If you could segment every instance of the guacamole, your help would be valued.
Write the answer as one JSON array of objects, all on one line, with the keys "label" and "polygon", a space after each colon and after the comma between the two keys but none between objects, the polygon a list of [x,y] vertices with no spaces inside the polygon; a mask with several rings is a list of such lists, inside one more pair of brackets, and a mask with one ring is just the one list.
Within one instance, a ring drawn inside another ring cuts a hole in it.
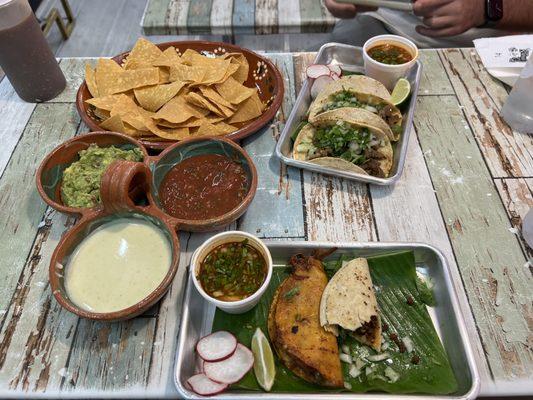
[{"label": "guacamole", "polygon": [[101,177],[108,165],[117,160],[142,161],[143,155],[140,149],[136,148],[129,150],[125,150],[114,146],[106,147],[101,147],[91,144],[87,149],[79,152],[79,160],[73,163],[64,170],[61,188],[61,197],[64,204],[71,207],[77,207],[88,208],[100,203],[100,183]]}]

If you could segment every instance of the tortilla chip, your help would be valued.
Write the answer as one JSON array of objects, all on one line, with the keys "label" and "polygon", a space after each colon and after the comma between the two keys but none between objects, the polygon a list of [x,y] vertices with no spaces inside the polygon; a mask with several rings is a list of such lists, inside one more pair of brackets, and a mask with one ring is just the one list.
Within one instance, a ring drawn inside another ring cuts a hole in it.
[{"label": "tortilla chip", "polygon": [[186,121],[192,117],[201,118],[208,114],[209,111],[195,106],[186,102],[185,96],[181,95],[173,98],[160,109],[154,116],[155,119],[163,119],[172,123],[181,123]]},{"label": "tortilla chip", "polygon": [[142,108],[150,111],[155,112],[171,99],[178,94],[178,93],[185,84],[183,81],[175,81],[170,84],[150,86],[134,89],[135,97]]},{"label": "tortilla chip", "polygon": [[150,119],[150,115],[145,114],[148,113],[136,104],[132,99],[127,96],[121,96],[113,106],[111,112],[111,116],[118,115],[121,117],[122,121],[130,125],[134,128],[138,130],[147,130],[146,120]]},{"label": "tortilla chip", "polygon": [[158,67],[159,71],[159,84],[163,84],[171,82],[170,81],[169,77],[170,77],[169,71],[164,67]]},{"label": "tortilla chip", "polygon": [[238,128],[232,125],[226,123],[222,121],[221,121],[214,124],[218,130],[222,132],[223,134],[227,134],[235,131],[239,129]]},{"label": "tortilla chip", "polygon": [[87,103],[97,108],[102,110],[111,111],[112,108],[117,101],[121,96],[125,96],[128,97],[124,94],[114,94],[112,95],[108,95],[103,97],[91,98],[85,101]]},{"label": "tortilla chip", "polygon": [[238,65],[239,67],[235,73],[233,74],[233,78],[238,82],[242,84],[247,80],[249,72],[249,65],[247,60],[245,56],[241,53],[237,53],[231,56],[231,62]]},{"label": "tortilla chip", "polygon": [[223,79],[222,78],[222,82],[226,81],[229,77],[233,75],[237,72],[239,68],[239,64],[234,63],[230,63],[230,64]]},{"label": "tortilla chip", "polygon": [[100,123],[100,127],[105,130],[123,133],[127,133],[126,132],[122,119],[121,119],[120,115],[115,115],[113,116],[112,116]]},{"label": "tortilla chip", "polygon": [[205,69],[205,74],[203,78],[201,84],[208,85],[216,83],[221,83],[225,79],[226,73],[231,63],[229,60],[225,60],[217,58],[215,59],[211,59],[203,57],[204,61],[205,60],[203,64],[199,64]]},{"label": "tortilla chip", "polygon": [[150,120],[151,121],[147,121],[147,126],[150,131],[151,132],[159,137],[167,139],[178,140],[184,139],[189,136],[189,128],[162,128],[158,127],[154,121]]},{"label": "tortilla chip", "polygon": [[110,117],[110,111],[100,109],[92,107],[92,111],[94,115],[95,116],[101,120],[104,120]]},{"label": "tortilla chip", "polygon": [[220,95],[223,98],[232,104],[238,104],[242,102],[247,99],[255,93],[256,89],[246,87],[233,78],[234,77],[229,77],[225,82],[215,85],[215,89]]},{"label": "tortilla chip", "polygon": [[186,101],[189,103],[205,109],[210,111],[218,115],[224,115],[221,111],[220,109],[219,109],[208,100],[201,95],[195,92],[189,92],[185,97]]},{"label": "tortilla chip", "polygon": [[207,86],[205,87],[200,87],[200,92],[201,90],[202,95],[214,103],[218,106],[221,105],[227,108],[233,109],[233,111],[236,107],[230,102],[221,96],[212,88]]},{"label": "tortilla chip", "polygon": [[202,66],[198,66],[194,67],[182,64],[178,65],[170,66],[169,73],[169,79],[171,82],[177,80],[186,82],[199,83],[203,81],[206,71]]},{"label": "tortilla chip", "polygon": [[149,85],[154,85],[159,83],[159,71],[156,67],[125,71],[120,68],[120,73],[112,71],[108,68],[101,72],[97,66],[96,75],[98,88],[100,96],[124,92],[132,89]]},{"label": "tortilla chip", "polygon": [[152,62],[152,66],[163,67],[170,67],[176,65],[182,64],[182,60],[177,53],[175,48],[172,46],[164,50],[161,55]]},{"label": "tortilla chip", "polygon": [[223,121],[224,117],[218,116],[206,116],[208,117],[198,118],[192,118],[179,125],[179,127],[189,127],[189,128],[201,126],[204,121],[206,121],[212,124],[214,124],[218,122]]},{"label": "tortilla chip", "polygon": [[164,53],[154,44],[143,38],[138,39],[133,48],[127,57],[123,67],[127,70],[129,70],[152,67],[153,62]]},{"label": "tortilla chip", "polygon": [[189,65],[190,65],[193,63],[193,59],[196,57],[205,57],[196,51],[192,49],[186,49],[184,53],[181,56],[181,60]]},{"label": "tortilla chip", "polygon": [[261,115],[263,110],[263,105],[256,92],[252,96],[243,102],[232,117],[229,119],[229,123],[236,123],[248,121],[257,117]]},{"label": "tortilla chip", "polygon": [[205,135],[210,136],[215,136],[223,134],[223,132],[214,125],[206,121],[203,121],[198,130],[195,134],[203,136]]},{"label": "tortilla chip", "polygon": [[88,64],[86,64],[85,67],[85,80],[89,91],[93,98],[95,97],[99,97],[99,94],[96,82],[96,77],[95,72],[92,67]]}]

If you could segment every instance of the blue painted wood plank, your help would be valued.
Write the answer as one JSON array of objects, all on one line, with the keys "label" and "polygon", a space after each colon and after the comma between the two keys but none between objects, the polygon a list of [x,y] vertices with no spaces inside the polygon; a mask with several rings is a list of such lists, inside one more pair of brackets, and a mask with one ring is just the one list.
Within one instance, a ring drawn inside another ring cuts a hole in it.
[{"label": "blue painted wood plank", "polygon": [[239,221],[238,228],[265,238],[305,237],[304,214],[301,175],[299,170],[292,168],[288,168],[273,154],[277,138],[283,128],[285,121],[295,101],[294,72],[292,54],[269,54],[268,57],[273,60],[280,70],[285,80],[285,92],[283,104],[275,119],[259,132],[243,141],[242,145],[252,158],[257,168],[259,177],[258,188],[255,198],[247,212]]},{"label": "blue painted wood plank", "polygon": [[234,0],[233,15],[233,31],[235,35],[250,34],[255,34],[255,0]]}]

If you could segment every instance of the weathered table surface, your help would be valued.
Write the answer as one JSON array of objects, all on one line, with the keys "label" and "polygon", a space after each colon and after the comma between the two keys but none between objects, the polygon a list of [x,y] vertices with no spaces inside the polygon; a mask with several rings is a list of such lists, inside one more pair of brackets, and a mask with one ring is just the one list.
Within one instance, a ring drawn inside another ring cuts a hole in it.
[{"label": "weathered table surface", "polygon": [[320,32],[326,32],[333,29],[335,19],[328,11],[320,0],[257,0],[148,0],[141,24],[145,35],[184,35],[188,34],[221,35],[254,34],[286,34]]},{"label": "weathered table surface", "polygon": [[[498,114],[508,91],[489,76],[472,49],[421,52],[424,72],[406,166],[398,184],[382,188],[284,167],[272,154],[276,140],[301,85],[305,65],[313,59],[313,54],[269,54],[285,76],[286,94],[281,112],[272,124],[242,143],[257,164],[260,175],[259,189],[250,209],[233,228],[249,231],[264,238],[340,241],[416,241],[430,243],[444,252],[458,280],[463,282],[470,310],[464,310],[482,379],[482,393],[533,391],[532,312],[532,280],[530,258],[533,253],[520,236],[521,218],[533,204],[533,137],[510,131]],[[190,254],[209,234],[181,233],[182,252],[180,267],[170,292],[147,314],[126,322],[107,324],[82,320],[60,308],[48,286],[48,263],[59,238],[75,221],[48,208],[39,198],[34,182],[35,171],[42,158],[59,143],[87,129],[81,122],[74,105],[76,91],[83,78],[83,67],[87,59],[62,59],[60,64],[68,79],[68,88],[53,102],[35,105],[20,101],[6,78],[0,84],[0,295],[0,398],[36,392],[44,396],[108,396],[176,397],[172,377],[183,290]]]}]

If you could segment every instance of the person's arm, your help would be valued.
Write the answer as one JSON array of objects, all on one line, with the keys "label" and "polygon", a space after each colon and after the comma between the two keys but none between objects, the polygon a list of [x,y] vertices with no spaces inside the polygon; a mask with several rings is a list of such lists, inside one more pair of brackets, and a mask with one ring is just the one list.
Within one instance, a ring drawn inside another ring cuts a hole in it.
[{"label": "person's arm", "polygon": [[341,3],[334,0],[325,0],[325,5],[332,15],[338,18],[345,19],[353,18],[360,12],[375,10],[376,8],[367,7],[359,6],[355,6],[354,4],[346,3]]},{"label": "person's arm", "polygon": [[[441,37],[457,35],[462,33],[472,28],[483,25],[485,21],[485,0],[416,0],[413,7],[415,14],[423,18],[424,27],[421,25],[416,28],[418,32],[424,35],[434,37]],[[531,0],[503,0],[503,18],[496,26],[497,29],[516,31],[533,31],[533,8]]]}]

